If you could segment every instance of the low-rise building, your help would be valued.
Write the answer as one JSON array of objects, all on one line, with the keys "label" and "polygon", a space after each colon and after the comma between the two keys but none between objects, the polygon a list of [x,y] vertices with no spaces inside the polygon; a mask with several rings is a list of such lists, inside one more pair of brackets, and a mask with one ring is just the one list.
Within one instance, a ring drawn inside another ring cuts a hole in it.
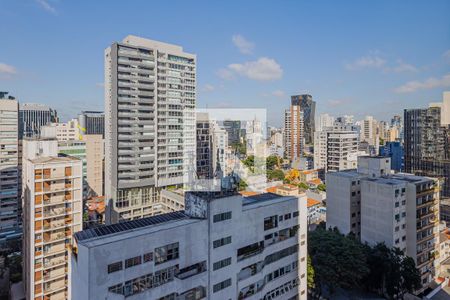
[{"label": "low-rise building", "polygon": [[134,299],[254,299],[306,299],[306,259],[307,255],[306,234],[307,230],[306,201],[305,197],[282,196],[270,193],[244,197],[234,192],[187,192],[185,210],[82,231],[75,234],[76,243],[72,257],[72,299],[122,299],[130,297]]}]

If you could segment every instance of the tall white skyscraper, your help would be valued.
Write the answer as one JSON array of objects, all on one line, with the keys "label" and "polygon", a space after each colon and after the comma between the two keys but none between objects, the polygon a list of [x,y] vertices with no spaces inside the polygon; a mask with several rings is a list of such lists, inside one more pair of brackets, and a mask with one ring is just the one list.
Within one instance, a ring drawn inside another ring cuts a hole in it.
[{"label": "tall white skyscraper", "polygon": [[18,139],[18,102],[12,97],[7,97],[7,93],[0,92],[0,205],[0,243],[8,239],[15,237],[20,237],[21,232],[20,227],[21,222],[19,208],[19,162]]},{"label": "tall white skyscraper", "polygon": [[183,47],[128,35],[122,42],[114,43],[105,51],[105,163],[105,190],[107,202],[106,222],[111,223],[153,215],[152,205],[159,200],[159,190],[164,187],[184,184],[195,161],[195,115],[196,93],[196,56],[183,51]]}]

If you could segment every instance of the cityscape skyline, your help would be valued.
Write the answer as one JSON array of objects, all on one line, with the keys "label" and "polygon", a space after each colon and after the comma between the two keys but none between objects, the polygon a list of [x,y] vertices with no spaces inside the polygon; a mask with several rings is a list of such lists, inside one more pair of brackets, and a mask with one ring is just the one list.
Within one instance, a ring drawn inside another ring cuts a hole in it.
[{"label": "cityscape skyline", "polygon": [[[313,95],[317,105],[317,113],[354,114],[357,120],[371,114],[378,120],[402,113],[403,108],[426,107],[429,102],[439,101],[443,91],[450,85],[449,62],[449,23],[445,13],[450,8],[449,3],[436,1],[433,6],[416,2],[394,3],[372,3],[365,10],[357,4],[350,6],[307,4],[288,3],[282,7],[262,7],[256,12],[252,11],[253,3],[243,3],[240,11],[234,10],[232,5],[222,4],[218,7],[203,2],[195,5],[177,4],[180,9],[173,12],[173,19],[157,15],[153,16],[160,26],[150,27],[130,32],[129,28],[138,28],[139,16],[147,11],[148,3],[138,3],[142,9],[111,7],[109,18],[96,14],[101,7],[95,3],[76,6],[70,3],[55,1],[30,1],[26,2],[5,2],[0,14],[6,25],[0,31],[9,45],[0,49],[0,85],[25,103],[33,102],[47,104],[58,111],[62,121],[67,121],[83,110],[103,110],[103,60],[100,53],[113,41],[118,41],[127,34],[134,34],[183,46],[187,51],[195,52],[200,58],[198,64],[198,108],[237,107],[269,108],[268,121],[270,125],[281,126],[283,122],[282,112],[289,107],[289,96],[304,93]],[[203,11],[214,13],[219,7],[222,13],[210,21],[208,13],[199,15],[195,20],[186,19],[186,11],[194,12],[200,5]],[[123,27],[110,21],[119,15],[130,25]],[[149,9],[156,11],[165,9],[167,4],[155,3]],[[301,22],[296,22],[295,14],[307,10]],[[349,18],[359,20],[361,26],[352,26],[352,22],[342,21]],[[256,15],[250,25],[246,23],[249,12]],[[23,40],[33,44],[33,51],[28,51]],[[74,20],[83,16],[83,24],[78,23],[75,31]],[[69,31],[84,41],[67,36]],[[402,35],[402,43],[396,43],[395,38]],[[228,20],[229,14],[234,16],[232,25]],[[419,17],[428,22],[416,22]],[[215,53],[222,53],[219,60]]]}]

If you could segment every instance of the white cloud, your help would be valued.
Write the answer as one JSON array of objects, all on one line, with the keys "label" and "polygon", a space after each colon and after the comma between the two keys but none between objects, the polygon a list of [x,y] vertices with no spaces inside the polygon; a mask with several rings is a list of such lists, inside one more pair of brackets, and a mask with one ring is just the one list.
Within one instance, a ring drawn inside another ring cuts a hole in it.
[{"label": "white cloud", "polygon": [[36,1],[42,8],[48,12],[49,12],[56,15],[57,13],[56,9],[51,5],[49,3],[47,0],[36,0]]},{"label": "white cloud", "polygon": [[246,54],[251,54],[253,51],[255,45],[251,42],[246,39],[241,35],[237,34],[232,36],[232,41],[234,45],[238,48],[241,53]]},{"label": "white cloud", "polygon": [[450,49],[448,50],[447,51],[443,53],[443,57],[447,60],[450,61]]},{"label": "white cloud", "polygon": [[226,80],[230,80],[234,79],[234,73],[229,70],[224,68],[217,71],[217,75],[222,79]]},{"label": "white cloud", "polygon": [[202,91],[206,92],[210,92],[215,90],[215,87],[213,85],[209,84],[205,84],[205,85],[202,89]]},{"label": "white cloud", "polygon": [[15,67],[4,63],[0,63],[0,79],[10,79],[13,75],[17,74],[17,71]]},{"label": "white cloud", "polygon": [[262,57],[255,61],[249,61],[242,64],[235,63],[228,66],[228,70],[234,72],[234,73],[254,80],[265,81],[280,79],[282,77],[283,71],[280,65],[273,59],[265,57]]},{"label": "white cloud", "polygon": [[427,79],[423,81],[412,81],[408,82],[401,86],[397,87],[394,91],[397,93],[411,93],[416,91],[419,90],[431,89],[441,87],[445,88],[446,87],[450,87],[450,73],[445,75],[440,78],[436,78],[432,77]]},{"label": "white cloud", "polygon": [[350,63],[348,63],[344,66],[349,70],[356,70],[366,68],[381,68],[386,64],[386,60],[376,55],[370,55],[362,57],[361,57]]},{"label": "white cloud", "polygon": [[414,66],[410,64],[406,63],[401,60],[397,60],[397,65],[393,67],[386,67],[385,70],[387,72],[402,73],[409,72],[413,73],[418,72],[418,69]]}]

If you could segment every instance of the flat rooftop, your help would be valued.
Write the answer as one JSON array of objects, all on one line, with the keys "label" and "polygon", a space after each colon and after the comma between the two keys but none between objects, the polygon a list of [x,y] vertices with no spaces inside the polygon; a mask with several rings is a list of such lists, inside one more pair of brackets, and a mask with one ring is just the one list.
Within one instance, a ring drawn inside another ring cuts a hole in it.
[{"label": "flat rooftop", "polygon": [[263,193],[265,194],[260,194],[252,196],[247,197],[242,200],[243,202],[243,206],[259,203],[274,200],[279,198],[290,197],[288,196],[284,196],[272,193]]},{"label": "flat rooftop", "polygon": [[189,219],[190,217],[183,212],[185,211],[178,211],[154,216],[135,220],[128,221],[110,225],[104,225],[99,227],[88,229],[75,233],[74,236],[78,242],[107,236],[123,232],[130,231],[137,229],[178,220]]},{"label": "flat rooftop", "polygon": [[37,164],[42,163],[55,163],[66,162],[79,161],[81,160],[77,158],[72,156],[64,156],[58,157],[52,156],[50,157],[40,157],[33,159],[29,160],[32,162]]}]

